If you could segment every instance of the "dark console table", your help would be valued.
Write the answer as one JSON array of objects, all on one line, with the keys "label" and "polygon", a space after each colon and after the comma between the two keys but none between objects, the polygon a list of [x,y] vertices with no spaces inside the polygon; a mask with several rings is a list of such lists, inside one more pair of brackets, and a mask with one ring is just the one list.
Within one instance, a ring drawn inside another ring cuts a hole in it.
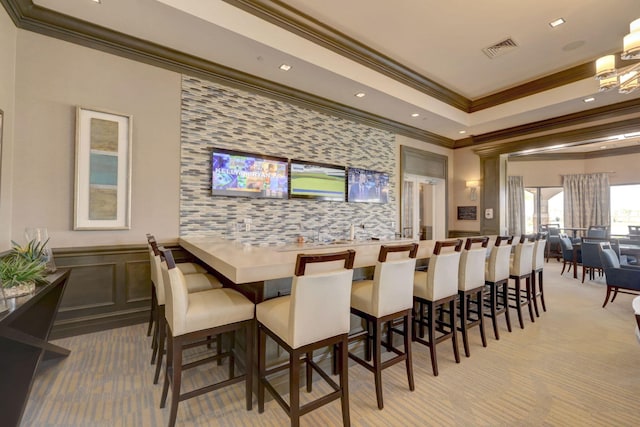
[{"label": "dark console table", "polygon": [[0,313],[0,417],[2,426],[19,426],[27,402],[35,374],[41,360],[69,355],[70,351],[61,347],[51,344],[48,340],[70,272],[68,269],[60,269],[47,277],[48,284],[37,286],[33,294],[20,297],[7,299],[8,311]]}]

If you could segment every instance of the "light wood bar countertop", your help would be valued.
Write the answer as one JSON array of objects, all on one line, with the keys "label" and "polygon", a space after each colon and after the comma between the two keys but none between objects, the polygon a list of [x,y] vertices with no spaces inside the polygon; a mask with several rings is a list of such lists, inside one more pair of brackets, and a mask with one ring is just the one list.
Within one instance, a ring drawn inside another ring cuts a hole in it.
[{"label": "light wood bar countertop", "polygon": [[[237,241],[232,241],[210,236],[179,237],[179,245],[189,252],[236,284],[250,283],[289,277],[293,277],[297,255],[303,253],[328,253],[352,249],[356,251],[354,268],[375,266],[381,245],[405,244],[415,241],[411,239],[346,241],[333,242],[328,244],[308,243],[264,246],[243,244]],[[433,252],[435,240],[419,241],[418,259],[429,258]]]}]

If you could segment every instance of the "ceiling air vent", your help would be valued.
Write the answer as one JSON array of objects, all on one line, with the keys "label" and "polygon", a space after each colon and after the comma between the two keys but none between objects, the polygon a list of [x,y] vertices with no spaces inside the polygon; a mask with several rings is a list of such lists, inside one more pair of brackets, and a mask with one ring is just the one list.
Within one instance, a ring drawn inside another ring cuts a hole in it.
[{"label": "ceiling air vent", "polygon": [[518,46],[514,40],[510,38],[504,40],[497,43],[493,45],[482,49],[483,52],[491,59],[504,54],[514,49]]}]

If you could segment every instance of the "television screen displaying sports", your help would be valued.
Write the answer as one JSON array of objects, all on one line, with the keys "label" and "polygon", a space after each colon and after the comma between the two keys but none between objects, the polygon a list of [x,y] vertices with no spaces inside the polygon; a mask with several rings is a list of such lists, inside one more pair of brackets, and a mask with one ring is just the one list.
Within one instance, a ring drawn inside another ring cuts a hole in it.
[{"label": "television screen displaying sports", "polygon": [[341,166],[323,164],[310,162],[291,160],[290,165],[290,197],[295,198],[305,198],[334,201],[345,201],[346,185],[346,179],[345,168]]},{"label": "television screen displaying sports", "polygon": [[389,190],[389,175],[386,173],[350,167],[348,170],[348,202],[355,202],[387,203]]},{"label": "television screen displaying sports", "polygon": [[212,195],[245,197],[254,198],[273,198],[286,199],[288,195],[288,160],[284,158],[261,155],[223,149],[214,149],[212,153]]}]

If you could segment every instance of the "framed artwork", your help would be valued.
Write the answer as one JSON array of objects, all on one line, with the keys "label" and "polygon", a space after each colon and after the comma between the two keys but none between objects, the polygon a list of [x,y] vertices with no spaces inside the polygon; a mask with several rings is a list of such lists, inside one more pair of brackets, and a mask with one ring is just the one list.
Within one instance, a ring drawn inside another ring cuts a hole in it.
[{"label": "framed artwork", "polygon": [[477,206],[458,206],[457,209],[457,219],[460,220],[477,220]]},{"label": "framed artwork", "polygon": [[74,218],[74,230],[109,230],[130,229],[131,157],[132,116],[130,116],[78,107],[76,113],[75,203]]}]

